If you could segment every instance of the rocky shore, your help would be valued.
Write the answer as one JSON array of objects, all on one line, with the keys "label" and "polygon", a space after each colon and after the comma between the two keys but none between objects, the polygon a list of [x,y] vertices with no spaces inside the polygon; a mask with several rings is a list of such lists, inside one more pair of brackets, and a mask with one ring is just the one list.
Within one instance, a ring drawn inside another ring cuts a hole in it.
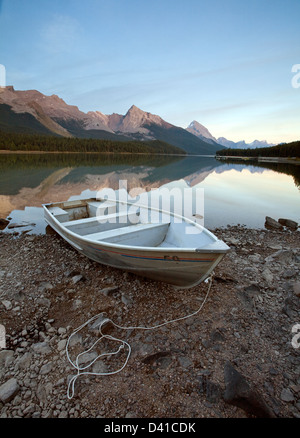
[{"label": "rocky shore", "polygon": [[[68,384],[76,372],[65,353],[67,345],[72,360],[99,339],[99,332],[92,323],[86,325],[76,335],[71,336],[77,328],[100,313],[122,327],[137,326],[151,327],[196,312],[200,307],[208,291],[209,283],[204,283],[191,289],[178,291],[169,286],[97,264],[80,255],[55,234],[43,235],[24,235],[0,234],[0,323],[3,327],[0,342],[5,342],[5,348],[0,349],[0,418],[7,418],[230,418],[263,417],[300,418],[300,232],[286,228],[253,230],[242,227],[228,227],[212,231],[232,248],[215,271],[208,297],[200,312],[186,319],[151,330],[132,329],[122,330],[109,323],[103,326],[103,333],[125,341],[131,346],[131,354],[127,364],[119,373],[104,375],[81,375],[76,380],[73,393],[68,391]],[[100,357],[86,371],[109,373],[122,367],[129,347],[125,343],[117,355]],[[87,365],[103,352],[116,352],[121,344],[105,338],[87,353],[79,357],[79,363],[83,366]]]}]

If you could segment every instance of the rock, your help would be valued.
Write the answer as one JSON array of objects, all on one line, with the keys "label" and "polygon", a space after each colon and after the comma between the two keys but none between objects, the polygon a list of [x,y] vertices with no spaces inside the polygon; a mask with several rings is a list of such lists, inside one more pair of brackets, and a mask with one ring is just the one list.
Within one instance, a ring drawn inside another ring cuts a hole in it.
[{"label": "rock", "polygon": [[192,366],[193,364],[193,363],[189,357],[180,356],[178,359],[180,366],[184,369],[186,369]]},{"label": "rock", "polygon": [[76,333],[70,337],[69,340],[69,346],[72,347],[73,347],[78,344],[80,345],[83,342],[82,335],[81,335],[77,333]]},{"label": "rock", "polygon": [[142,359],[142,362],[148,365],[152,365],[151,366],[159,364],[163,358],[164,358],[171,355],[171,352],[169,351],[161,351],[148,355]]},{"label": "rock", "polygon": [[35,226],[37,224],[33,223],[14,223],[12,222],[6,227],[10,229],[14,228],[18,228],[31,226]]},{"label": "rock", "polygon": [[252,263],[256,264],[261,262],[261,256],[258,254],[252,254],[254,255],[249,255],[248,258],[248,260]]},{"label": "rock", "polygon": [[292,269],[288,269],[283,272],[282,277],[285,278],[291,278],[297,275],[297,271],[295,269],[291,268]]},{"label": "rock", "polygon": [[224,342],[226,340],[225,335],[225,329],[223,328],[218,328],[220,329],[216,329],[210,334],[210,338],[213,343]]},{"label": "rock", "polygon": [[104,313],[101,313],[97,319],[90,325],[88,331],[98,335],[100,327],[102,333],[106,333],[106,331],[105,331],[108,327],[112,325],[111,321],[106,317]]},{"label": "rock", "polygon": [[283,263],[287,264],[292,262],[294,258],[294,255],[292,250],[288,250],[280,250],[276,252],[271,255],[272,259],[275,259],[281,263]]},{"label": "rock", "polygon": [[58,351],[62,351],[66,348],[67,340],[65,339],[61,340],[60,340],[57,345],[57,347]]},{"label": "rock", "polygon": [[103,361],[99,360],[98,360],[93,364],[92,368],[92,372],[94,373],[101,374],[107,373],[108,371],[107,367]]},{"label": "rock", "polygon": [[276,250],[280,250],[282,249],[282,245],[278,244],[272,244],[268,246],[270,249]]},{"label": "rock", "polygon": [[49,361],[51,362],[48,362],[42,366],[40,370],[40,374],[43,375],[47,374],[51,371],[53,366],[53,362]]},{"label": "rock", "polygon": [[273,278],[274,278],[272,273],[271,272],[267,267],[262,273],[262,277],[266,282],[269,286],[271,286],[273,282]]},{"label": "rock", "polygon": [[298,306],[297,305],[294,301],[297,300],[296,296],[290,293],[288,293],[288,295],[286,299],[284,300],[284,304],[282,310],[289,318],[294,319],[292,318],[297,318],[297,314],[298,314],[297,310],[296,310]]},{"label": "rock", "polygon": [[296,281],[293,285],[293,292],[296,296],[300,298],[300,281]]},{"label": "rock", "polygon": [[38,289],[40,293],[41,292],[45,292],[44,291],[53,289],[53,285],[49,282],[44,281],[46,282],[41,282]]},{"label": "rock", "polygon": [[59,327],[57,332],[58,332],[59,335],[63,335],[67,333],[67,329],[64,327]]},{"label": "rock", "polygon": [[7,350],[3,349],[5,350],[0,350],[0,370],[8,366],[12,363],[14,352],[13,350]]},{"label": "rock", "polygon": [[2,303],[6,310],[10,310],[12,309],[12,305],[11,301],[7,300],[3,300]]},{"label": "rock", "polygon": [[94,351],[90,352],[86,352],[84,353],[79,357],[78,358],[78,365],[86,364],[88,363],[92,363],[94,359],[96,359],[98,355],[98,353]]},{"label": "rock", "polygon": [[228,244],[232,244],[230,245],[236,246],[240,243],[239,239],[233,237],[229,237],[226,239],[226,243]]},{"label": "rock", "polygon": [[282,225],[292,229],[295,230],[298,228],[298,223],[292,220],[288,219],[287,219],[282,218],[278,219],[278,222]]},{"label": "rock", "polygon": [[0,219],[0,230],[2,230],[6,228],[6,227],[9,223],[9,221],[5,219],[1,218]]},{"label": "rock", "polygon": [[51,352],[52,351],[51,348],[47,342],[46,341],[44,342],[37,343],[32,345],[32,348],[35,353],[42,354],[47,354]]},{"label": "rock", "polygon": [[43,403],[45,403],[49,394],[52,392],[52,384],[46,385],[43,383],[39,383],[36,390],[36,395],[39,401]]},{"label": "rock", "polygon": [[205,395],[208,402],[213,403],[217,403],[221,399],[222,391],[221,386],[209,380],[207,375],[203,374],[202,375],[198,377],[199,383],[199,392]]},{"label": "rock", "polygon": [[278,222],[274,219],[270,217],[266,216],[265,221],[265,228],[278,229],[283,229],[283,225]]},{"label": "rock", "polygon": [[118,286],[111,286],[100,290],[99,292],[107,296],[110,296],[111,295],[118,290]]},{"label": "rock", "polygon": [[10,379],[0,386],[0,400],[2,403],[6,403],[11,401],[17,394],[18,393],[20,388],[15,378]]},{"label": "rock", "polygon": [[32,354],[28,352],[27,352],[20,356],[17,362],[17,369],[25,369],[29,367],[31,363],[32,359]]},{"label": "rock", "polygon": [[73,309],[76,310],[80,309],[82,306],[82,300],[78,299],[76,300],[74,300],[72,306]]},{"label": "rock", "polygon": [[131,305],[132,303],[131,299],[126,295],[123,292],[122,294],[121,301],[127,306]]},{"label": "rock", "polygon": [[289,388],[285,388],[281,391],[281,395],[280,397],[282,401],[289,402],[293,402],[294,400],[294,396],[292,392]]},{"label": "rock", "polygon": [[77,275],[76,275],[72,277],[72,280],[73,284],[76,284],[80,281],[84,281],[85,279],[85,277],[81,274]]},{"label": "rock", "polygon": [[64,410],[65,411],[61,411],[58,416],[58,418],[68,418],[68,412]]},{"label": "rock", "polygon": [[254,311],[254,303],[255,297],[257,297],[258,296],[260,292],[260,288],[257,284],[253,283],[254,284],[250,284],[250,285],[238,290],[238,295],[245,307],[249,310]]},{"label": "rock", "polygon": [[41,297],[37,299],[36,302],[39,306],[41,306],[45,307],[49,309],[51,305],[51,303],[50,299],[48,299],[44,297]]},{"label": "rock", "polygon": [[227,403],[238,407],[244,410],[248,415],[263,418],[276,418],[273,412],[260,395],[255,391],[241,374],[227,361],[224,368],[225,388],[224,399]]}]

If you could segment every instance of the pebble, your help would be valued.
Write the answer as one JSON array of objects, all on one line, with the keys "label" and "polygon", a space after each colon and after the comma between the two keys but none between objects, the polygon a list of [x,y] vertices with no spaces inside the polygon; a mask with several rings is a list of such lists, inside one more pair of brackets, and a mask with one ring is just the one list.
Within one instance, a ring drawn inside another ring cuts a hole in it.
[{"label": "pebble", "polygon": [[83,280],[84,278],[84,276],[80,274],[78,275],[76,275],[72,277],[72,281],[74,285]]},{"label": "pebble", "polygon": [[40,374],[43,375],[47,374],[52,370],[53,364],[52,362],[49,362],[45,364],[41,367],[40,372]]},{"label": "pebble", "polygon": [[16,396],[20,389],[19,385],[16,379],[15,378],[11,378],[4,383],[0,386],[0,402],[5,403],[9,402]]},{"label": "pebble", "polygon": [[38,354],[47,354],[51,352],[51,348],[48,342],[44,341],[46,342],[42,342],[34,344],[32,346],[33,351]]},{"label": "pebble", "polygon": [[68,339],[63,339],[59,341],[57,345],[58,352],[59,351],[61,351],[65,349],[66,348],[67,340]]},{"label": "pebble", "polygon": [[281,392],[280,396],[281,400],[285,401],[286,402],[293,402],[294,400],[294,396],[292,392],[289,388],[284,388]]},{"label": "pebble", "polygon": [[2,303],[6,310],[10,310],[12,309],[12,305],[11,301],[7,300],[3,300]]},{"label": "pebble", "polygon": [[293,290],[294,294],[298,297],[300,297],[300,281],[296,281],[293,285]]}]

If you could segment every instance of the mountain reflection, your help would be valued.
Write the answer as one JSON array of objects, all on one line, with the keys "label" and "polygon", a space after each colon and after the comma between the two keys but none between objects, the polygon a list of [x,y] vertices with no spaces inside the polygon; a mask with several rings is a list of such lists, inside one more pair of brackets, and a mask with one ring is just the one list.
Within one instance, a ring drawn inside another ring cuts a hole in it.
[{"label": "mountain reflection", "polygon": [[275,172],[281,173],[292,176],[295,184],[297,188],[300,188],[300,162],[298,165],[290,163],[263,162],[259,162],[255,160],[246,160],[241,163],[243,164],[237,164],[237,160],[233,159],[226,159],[226,163],[217,170],[222,172],[228,169],[234,169],[238,171],[242,171],[246,167],[250,172],[261,173],[267,169],[272,170]]},{"label": "mountain reflection", "polygon": [[[253,214],[253,201],[262,203],[261,214],[264,217],[269,195],[257,188],[256,181],[264,186],[264,182],[272,180],[277,188],[281,174],[291,176],[296,187],[300,188],[300,166],[282,163],[262,163],[247,161],[238,164],[236,160],[219,161],[209,156],[183,156],[115,154],[98,154],[52,153],[18,154],[0,154],[0,217],[5,217],[18,210],[26,210],[29,216],[28,208],[39,207],[44,203],[61,201],[84,194],[87,191],[96,191],[106,187],[118,189],[120,180],[126,180],[128,190],[135,188],[149,190],[170,183],[179,184],[183,183],[187,186],[205,188],[205,203],[210,222],[215,226],[221,225],[221,215],[219,222],[215,222],[219,209],[228,212],[225,223],[236,223],[240,208],[247,198],[249,206],[245,205],[245,216]],[[291,206],[298,200],[292,180],[286,177],[283,182],[286,191],[292,194]],[[290,209],[293,216],[298,215],[295,210]],[[273,203],[277,205],[280,200],[274,200]],[[253,175],[253,180],[246,175]],[[247,168],[247,174],[243,171]],[[35,216],[36,210],[32,210]]]}]

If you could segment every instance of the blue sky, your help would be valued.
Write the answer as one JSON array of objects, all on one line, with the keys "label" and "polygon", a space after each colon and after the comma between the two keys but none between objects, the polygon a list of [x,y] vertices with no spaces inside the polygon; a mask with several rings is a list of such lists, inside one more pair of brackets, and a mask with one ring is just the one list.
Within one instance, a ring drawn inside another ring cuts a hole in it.
[{"label": "blue sky", "polygon": [[149,1],[121,0],[0,0],[0,63],[6,67],[6,83],[19,90],[36,89],[47,95],[57,94],[69,104],[77,105],[84,112],[98,110],[106,114],[116,113],[125,114],[132,104],[152,113],[158,114],[166,121],[185,128],[193,119],[206,126],[215,137],[223,136],[234,141],[244,139],[249,142],[258,139],[276,143],[300,139],[300,88],[292,87],[292,66],[300,63],[300,0],[209,0],[153,0]]}]

